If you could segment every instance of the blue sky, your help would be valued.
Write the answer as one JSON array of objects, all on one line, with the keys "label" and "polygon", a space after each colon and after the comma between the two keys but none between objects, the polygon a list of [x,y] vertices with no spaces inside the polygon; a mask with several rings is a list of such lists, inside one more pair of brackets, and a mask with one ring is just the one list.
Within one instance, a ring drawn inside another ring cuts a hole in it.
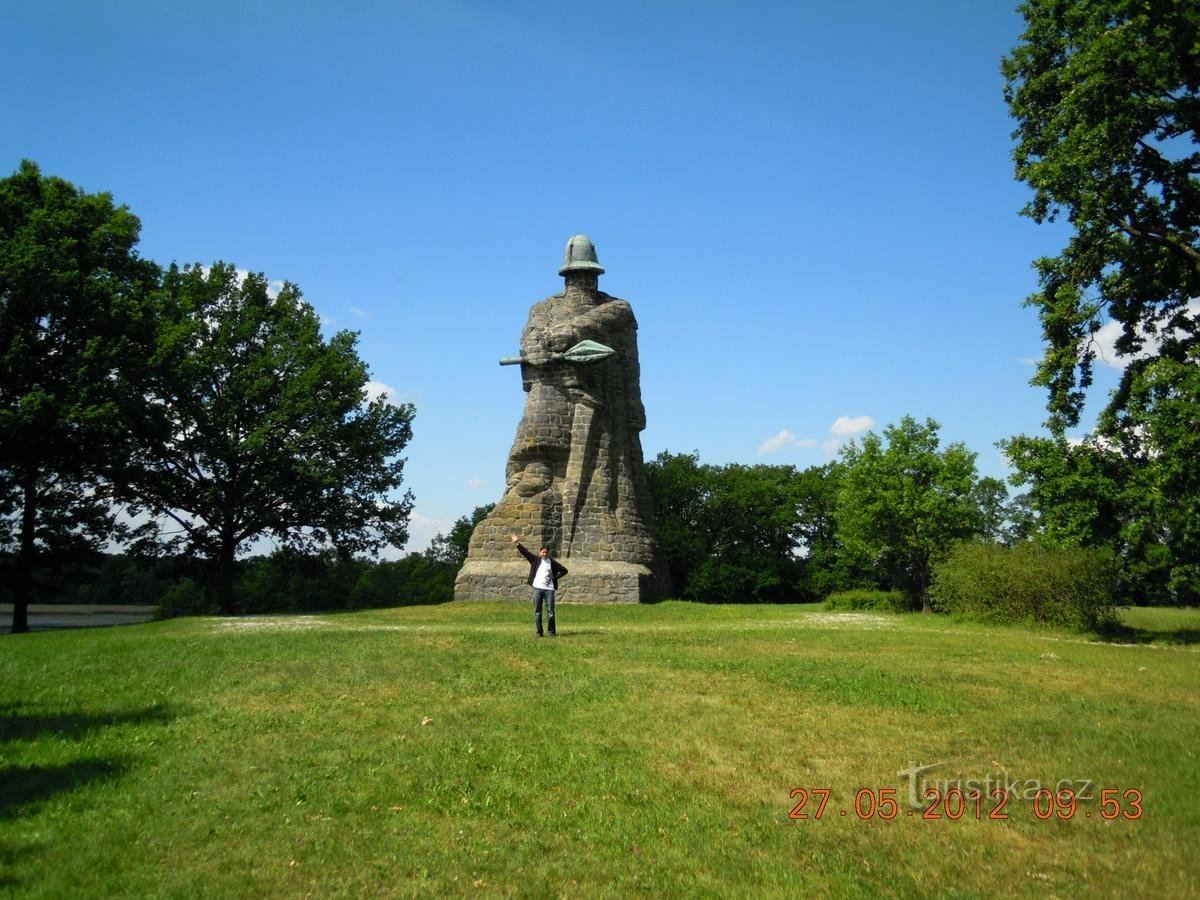
[{"label": "blue sky", "polygon": [[[838,443],[911,415],[939,420],[943,442],[961,440],[978,453],[981,474],[1005,475],[996,440],[1043,429],[1045,393],[1027,384],[1042,348],[1036,314],[1020,303],[1035,287],[1032,259],[1058,250],[1064,232],[1017,216],[1029,190],[1014,181],[999,59],[1017,41],[1023,23],[1008,0],[823,3],[649,1],[604,3],[265,0],[46,0],[10,5],[0,37],[6,107],[0,120],[0,172],[10,173],[24,157],[90,191],[109,191],[142,219],[141,254],[164,264],[221,260],[298,284],[332,330],[355,329],[374,379],[418,407],[405,475],[417,499],[409,551],[503,491],[504,464],[523,405],[519,372],[496,361],[515,352],[530,304],[562,288],[557,272],[567,238],[588,233],[606,270],[601,289],[631,302],[639,322],[646,455],[697,450],[703,462],[819,464],[833,458]],[[1098,392],[1116,376],[1104,369]]]}]

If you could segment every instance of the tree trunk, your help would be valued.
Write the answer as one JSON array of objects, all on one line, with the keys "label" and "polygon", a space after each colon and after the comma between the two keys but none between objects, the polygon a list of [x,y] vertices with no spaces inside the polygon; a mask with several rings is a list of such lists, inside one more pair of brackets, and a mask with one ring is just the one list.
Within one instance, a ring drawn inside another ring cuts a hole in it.
[{"label": "tree trunk", "polygon": [[37,506],[37,473],[35,468],[27,471],[22,479],[23,500],[21,522],[20,545],[16,560],[16,568],[13,586],[13,605],[12,634],[29,632],[28,615],[28,606],[36,555],[35,531]]},{"label": "tree trunk", "polygon": [[236,552],[236,543],[230,538],[223,536],[218,556],[217,563],[216,595],[221,613],[228,616],[236,614],[233,595],[234,564]]},{"label": "tree trunk", "polygon": [[923,561],[921,565],[919,587],[923,613],[932,613],[933,609],[929,599],[930,577],[930,565],[927,561]]}]

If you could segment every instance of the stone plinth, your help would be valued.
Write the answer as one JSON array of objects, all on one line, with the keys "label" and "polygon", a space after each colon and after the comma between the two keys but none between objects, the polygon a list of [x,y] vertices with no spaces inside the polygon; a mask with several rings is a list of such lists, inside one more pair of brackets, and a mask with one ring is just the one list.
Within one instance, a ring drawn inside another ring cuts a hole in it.
[{"label": "stone plinth", "polygon": [[[620,603],[647,602],[656,599],[655,577],[648,567],[631,563],[609,562],[565,558],[562,563],[569,568],[569,575],[561,579],[555,602]],[[455,600],[512,600],[529,601],[531,591],[526,583],[530,564],[519,558],[514,563],[495,560],[468,560],[458,574],[455,583]]]}]

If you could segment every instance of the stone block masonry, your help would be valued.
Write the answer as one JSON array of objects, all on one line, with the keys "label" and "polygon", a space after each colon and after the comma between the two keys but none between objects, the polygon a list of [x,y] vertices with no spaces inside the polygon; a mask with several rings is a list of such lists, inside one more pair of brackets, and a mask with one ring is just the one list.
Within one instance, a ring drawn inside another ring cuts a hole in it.
[{"label": "stone block masonry", "polygon": [[[543,544],[570,572],[561,582],[557,599],[567,602],[636,602],[656,599],[670,591],[653,537],[650,500],[639,439],[646,420],[641,398],[636,322],[630,304],[598,290],[599,266],[592,243],[582,234],[569,240],[562,269],[565,290],[532,306],[521,340],[521,379],[528,396],[506,467],[506,489],[493,512],[474,529],[465,564],[456,577],[455,599],[529,599],[528,565],[516,550],[510,535],[520,533],[522,543],[535,553]],[[612,349],[610,357],[576,363],[566,351],[587,340]]]}]

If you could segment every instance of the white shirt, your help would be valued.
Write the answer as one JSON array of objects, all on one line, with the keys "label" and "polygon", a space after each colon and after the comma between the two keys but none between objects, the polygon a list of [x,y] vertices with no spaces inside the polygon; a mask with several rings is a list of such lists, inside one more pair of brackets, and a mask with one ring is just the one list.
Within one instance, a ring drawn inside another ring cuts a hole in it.
[{"label": "white shirt", "polygon": [[553,579],[550,559],[548,557],[540,560],[539,566],[533,582],[533,587],[539,589],[553,589]]}]

